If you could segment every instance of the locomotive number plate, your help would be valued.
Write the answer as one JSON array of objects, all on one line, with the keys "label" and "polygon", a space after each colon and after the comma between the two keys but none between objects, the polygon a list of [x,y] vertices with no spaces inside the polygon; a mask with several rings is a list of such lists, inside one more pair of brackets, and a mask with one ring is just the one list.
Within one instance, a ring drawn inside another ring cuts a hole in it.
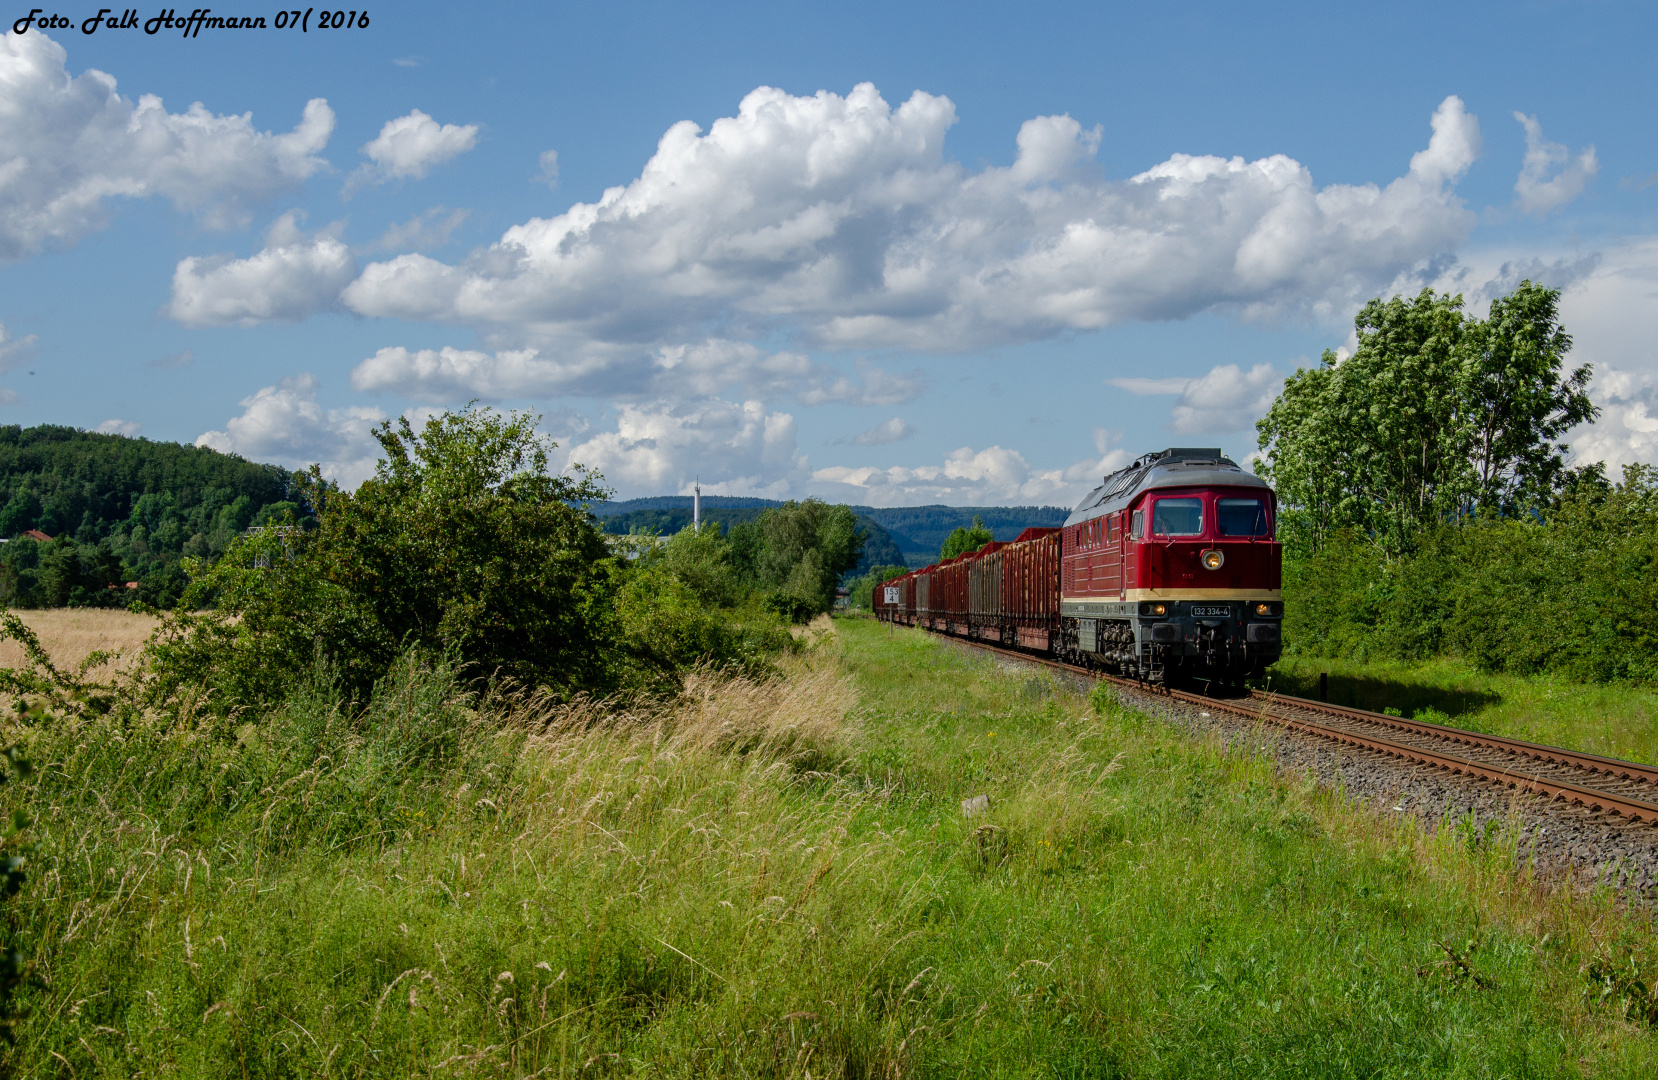
[{"label": "locomotive number plate", "polygon": [[1229,617],[1232,611],[1226,606],[1195,606],[1191,609],[1193,617]]}]

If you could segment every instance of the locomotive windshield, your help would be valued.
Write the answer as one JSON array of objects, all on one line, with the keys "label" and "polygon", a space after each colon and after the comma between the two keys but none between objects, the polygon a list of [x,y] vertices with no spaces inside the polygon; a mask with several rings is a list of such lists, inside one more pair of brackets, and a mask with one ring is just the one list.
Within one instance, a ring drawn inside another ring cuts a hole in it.
[{"label": "locomotive windshield", "polygon": [[1174,498],[1156,500],[1153,521],[1153,535],[1174,537],[1187,536],[1201,536],[1204,532],[1202,499],[1197,498]]},{"label": "locomotive windshield", "polygon": [[1225,537],[1257,537],[1269,535],[1267,513],[1264,504],[1260,500],[1244,498],[1220,498],[1218,502],[1217,522],[1219,535]]}]

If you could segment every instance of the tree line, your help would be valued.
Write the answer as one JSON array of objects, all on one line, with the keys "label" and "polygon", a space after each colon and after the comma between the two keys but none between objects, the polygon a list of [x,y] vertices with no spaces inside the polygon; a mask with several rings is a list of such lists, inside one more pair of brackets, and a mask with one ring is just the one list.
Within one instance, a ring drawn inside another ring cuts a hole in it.
[{"label": "tree line", "polygon": [[586,507],[608,496],[600,479],[582,470],[554,473],[549,464],[555,444],[535,433],[536,416],[472,408],[433,416],[417,429],[405,418],[375,431],[384,455],[373,476],[352,493],[328,485],[314,469],[296,484],[302,503],[314,509],[315,527],[234,538],[216,563],[201,563],[149,655],[145,686],[160,701],[198,692],[223,709],[273,702],[318,670],[352,697],[366,698],[399,658],[412,652],[458,666],[468,677],[542,689],[557,696],[676,691],[684,672],[698,664],[750,673],[769,669],[770,657],[795,645],[787,626],[830,609],[839,577],[858,561],[863,539],[848,508],[810,500],[771,509],[723,534],[716,528],[657,536],[607,537]]},{"label": "tree line", "polygon": [[1484,670],[1555,673],[1598,680],[1658,681],[1652,646],[1658,616],[1658,482],[1658,469],[1633,465],[1614,483],[1599,464],[1568,467],[1565,433],[1599,415],[1586,392],[1592,368],[1565,364],[1573,340],[1559,322],[1559,293],[1528,281],[1496,300],[1483,320],[1464,311],[1462,297],[1432,293],[1369,302],[1354,319],[1358,345],[1350,357],[1326,351],[1317,367],[1296,371],[1257,428],[1262,473],[1279,492],[1279,534],[1285,543],[1286,642],[1292,652],[1362,658],[1463,656]]},{"label": "tree line", "polygon": [[859,517],[848,506],[809,499],[767,508],[722,530],[718,522],[705,522],[701,530],[681,529],[661,546],[647,545],[642,552],[641,569],[661,571],[688,585],[704,603],[715,609],[740,610],[757,606],[798,623],[834,607],[836,590],[845,575],[860,566],[869,536]]},{"label": "tree line", "polygon": [[[135,597],[162,607],[175,603],[188,583],[183,559],[215,559],[246,529],[285,515],[306,518],[293,473],[273,465],[257,464],[209,449],[45,425],[28,428],[0,426],[0,541],[0,605],[15,607],[96,606],[128,602]],[[48,544],[18,538],[30,530],[52,537]],[[126,582],[138,582],[137,590],[125,589]]]},{"label": "tree line", "polygon": [[[676,505],[664,507],[648,507],[601,516],[600,521],[604,531],[611,534],[654,533],[663,536],[676,535],[693,525],[692,508]],[[904,562],[903,555],[887,530],[867,515],[851,508],[856,529],[865,537],[859,561],[850,573],[863,573],[872,565]],[[762,500],[741,500],[762,505],[732,507],[703,505],[701,527],[723,533],[739,525],[758,520],[766,514],[782,508],[783,503],[766,505]]]}]

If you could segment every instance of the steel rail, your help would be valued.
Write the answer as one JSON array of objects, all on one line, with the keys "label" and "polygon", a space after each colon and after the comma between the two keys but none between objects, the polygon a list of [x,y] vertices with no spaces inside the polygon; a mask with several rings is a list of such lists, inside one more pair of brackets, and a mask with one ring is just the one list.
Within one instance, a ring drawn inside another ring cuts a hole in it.
[{"label": "steel rail", "polygon": [[1453,774],[1496,783],[1515,790],[1540,794],[1550,799],[1650,824],[1658,823],[1658,802],[1545,776],[1524,769],[1477,761],[1452,753],[1404,744],[1378,735],[1365,734],[1277,711],[1289,706],[1453,743],[1463,743],[1587,771],[1592,775],[1605,774],[1632,781],[1658,777],[1658,770],[1649,766],[1448,727],[1270,693],[1252,692],[1250,697],[1236,701],[1165,688],[1152,688],[1142,682],[955,635],[940,635],[972,647],[1144,693],[1260,721],[1419,764],[1445,769]]},{"label": "steel rail", "polygon": [[1413,720],[1266,691],[1250,691],[1251,699],[1282,702],[1292,706],[1338,715],[1404,732],[1444,739],[1456,743],[1514,754],[1552,764],[1560,764],[1581,769],[1593,774],[1605,774],[1621,780],[1658,785],[1658,767],[1514,739],[1499,737],[1424,721]]}]

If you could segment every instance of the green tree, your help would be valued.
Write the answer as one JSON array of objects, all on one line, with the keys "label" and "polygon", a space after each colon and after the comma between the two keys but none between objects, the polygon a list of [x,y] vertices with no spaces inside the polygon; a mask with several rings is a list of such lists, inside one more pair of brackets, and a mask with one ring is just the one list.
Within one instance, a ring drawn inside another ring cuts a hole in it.
[{"label": "green tree", "polygon": [[1345,360],[1327,350],[1318,368],[1297,370],[1256,430],[1265,458],[1261,473],[1278,488],[1284,539],[1315,554],[1344,528],[1372,539],[1392,558],[1409,550],[1428,527],[1478,511],[1506,512],[1543,506],[1566,477],[1559,435],[1596,413],[1583,392],[1590,375],[1588,365],[1562,376],[1562,358],[1572,342],[1557,323],[1558,293],[1526,282],[1512,294],[1493,302],[1490,320],[1479,320],[1462,311],[1462,298],[1425,290],[1416,297],[1370,301],[1354,320],[1359,347]]},{"label": "green tree", "polygon": [[981,517],[975,516],[970,527],[958,527],[949,534],[941,547],[940,560],[952,558],[964,553],[976,551],[993,541],[993,534],[985,525]]},{"label": "green tree", "polygon": [[1600,413],[1585,393],[1593,370],[1587,364],[1563,374],[1563,360],[1573,341],[1558,322],[1559,292],[1524,281],[1512,294],[1494,300],[1488,317],[1471,335],[1476,346],[1466,360],[1458,384],[1458,394],[1472,429],[1471,459],[1476,481],[1475,497],[1481,506],[1498,509],[1529,508],[1545,504],[1567,480],[1564,454],[1568,447],[1556,440],[1576,425],[1595,419]]},{"label": "green tree", "polygon": [[162,693],[191,682],[218,687],[227,703],[281,697],[286,682],[322,655],[353,693],[365,694],[398,654],[412,647],[453,655],[476,675],[501,674],[566,693],[607,687],[612,679],[614,567],[600,534],[579,504],[604,497],[596,475],[552,473],[548,459],[554,444],[535,433],[536,416],[471,408],[430,418],[418,432],[405,418],[374,432],[386,456],[354,495],[330,488],[313,472],[309,498],[322,511],[317,532],[239,539],[220,562],[194,579],[186,604],[217,602],[214,612],[182,616],[157,651]]},{"label": "green tree", "polygon": [[732,546],[744,545],[738,556],[752,562],[754,578],[761,587],[799,602],[791,610],[826,612],[833,606],[835,588],[842,576],[857,565],[864,542],[864,534],[858,529],[854,512],[846,505],[833,505],[811,498],[767,510],[754,524],[754,533],[748,533],[743,526],[733,527]]},{"label": "green tree", "polygon": [[729,545],[721,536],[718,524],[704,524],[701,531],[685,528],[669,539],[652,561],[659,568],[679,580],[706,605],[712,607],[732,607],[740,602],[746,590],[729,557]]}]

